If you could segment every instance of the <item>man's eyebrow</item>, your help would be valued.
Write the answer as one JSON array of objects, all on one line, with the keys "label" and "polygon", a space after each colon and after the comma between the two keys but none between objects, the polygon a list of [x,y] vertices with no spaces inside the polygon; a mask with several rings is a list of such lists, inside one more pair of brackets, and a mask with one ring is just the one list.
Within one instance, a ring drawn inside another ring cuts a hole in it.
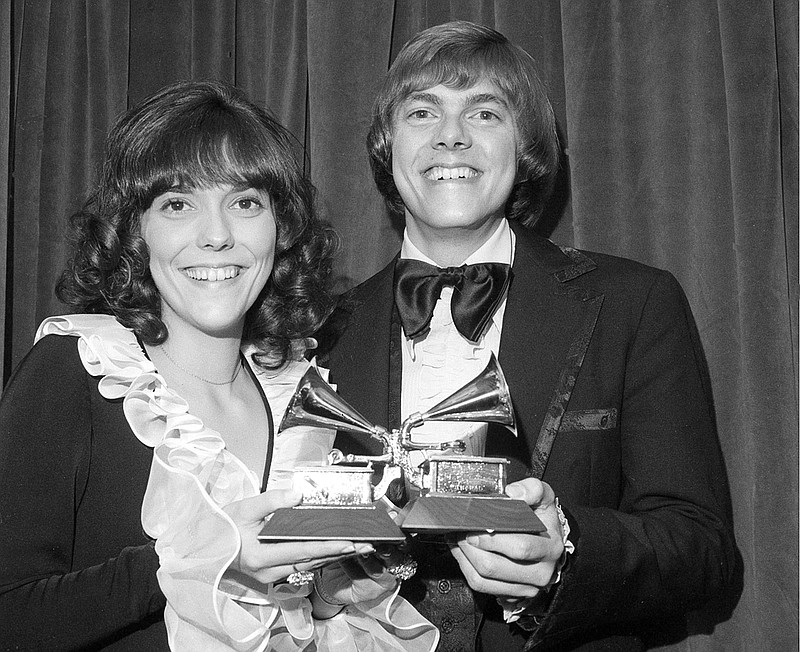
[{"label": "man's eyebrow", "polygon": [[467,97],[467,105],[494,103],[498,104],[504,108],[508,108],[508,103],[503,96],[492,93],[478,93]]},{"label": "man's eyebrow", "polygon": [[401,102],[404,104],[412,102],[420,102],[432,104],[438,106],[441,104],[441,100],[438,95],[432,93],[421,91],[411,93]]}]

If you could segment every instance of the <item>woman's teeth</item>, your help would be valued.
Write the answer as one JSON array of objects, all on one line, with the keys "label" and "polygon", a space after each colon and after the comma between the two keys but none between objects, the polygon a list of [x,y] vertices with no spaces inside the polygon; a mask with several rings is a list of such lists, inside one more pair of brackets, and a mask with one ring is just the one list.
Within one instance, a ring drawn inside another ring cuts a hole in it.
[{"label": "woman's teeth", "polygon": [[190,279],[201,281],[220,281],[236,277],[239,274],[240,268],[236,266],[229,266],[220,268],[202,267],[196,267],[186,268],[184,272]]}]

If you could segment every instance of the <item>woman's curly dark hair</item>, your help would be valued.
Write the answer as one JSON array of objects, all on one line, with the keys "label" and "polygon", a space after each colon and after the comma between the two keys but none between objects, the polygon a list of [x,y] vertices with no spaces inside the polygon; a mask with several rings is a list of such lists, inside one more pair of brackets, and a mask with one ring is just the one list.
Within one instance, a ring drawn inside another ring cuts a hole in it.
[{"label": "woman's curly dark hair", "polygon": [[412,93],[442,84],[455,89],[468,89],[484,79],[490,80],[503,94],[513,110],[520,139],[517,150],[517,180],[506,206],[506,216],[528,226],[536,223],[551,192],[560,161],[560,150],[554,114],[532,57],[494,29],[464,21],[454,21],[423,30],[405,44],[392,65],[373,106],[371,127],[366,141],[374,179],[390,210],[401,215],[405,207],[392,176],[392,135],[397,107]]},{"label": "woman's curly dark hair", "polygon": [[119,118],[107,137],[105,160],[99,182],[81,210],[71,217],[73,253],[55,289],[59,300],[83,312],[111,314],[148,344],[161,344],[169,336],[161,315],[161,297],[149,270],[149,249],[140,234],[140,218],[156,198],[176,185],[197,188],[228,184],[267,192],[272,201],[277,230],[274,264],[270,278],[246,316],[243,341],[257,345],[256,363],[268,368],[280,367],[290,354],[291,341],[306,337],[318,330],[334,306],[327,285],[338,240],[334,231],[317,217],[314,208],[314,189],[295,159],[292,136],[265,111],[252,103],[237,89],[221,82],[182,82],[163,89]]}]

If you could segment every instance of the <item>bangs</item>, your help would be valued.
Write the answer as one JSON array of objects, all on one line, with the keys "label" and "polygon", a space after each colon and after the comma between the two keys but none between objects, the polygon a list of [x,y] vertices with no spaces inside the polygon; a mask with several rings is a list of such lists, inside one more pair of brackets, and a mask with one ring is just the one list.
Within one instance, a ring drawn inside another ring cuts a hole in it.
[{"label": "bangs", "polygon": [[133,147],[123,154],[121,179],[128,179],[129,197],[140,211],[147,210],[155,198],[176,185],[187,188],[209,187],[229,184],[236,188],[252,188],[267,192],[271,197],[282,196],[289,192],[291,182],[286,162],[294,160],[286,135],[256,120],[247,120],[220,107],[203,107],[203,109],[174,118],[162,125],[157,138],[151,138],[147,147]]},{"label": "bangs", "polygon": [[512,106],[518,107],[516,87],[518,78],[524,77],[519,68],[519,63],[503,48],[490,45],[478,49],[457,47],[441,48],[420,62],[411,57],[396,69],[393,109],[412,93],[440,85],[459,90],[470,88],[484,80],[490,81],[501,91]]}]

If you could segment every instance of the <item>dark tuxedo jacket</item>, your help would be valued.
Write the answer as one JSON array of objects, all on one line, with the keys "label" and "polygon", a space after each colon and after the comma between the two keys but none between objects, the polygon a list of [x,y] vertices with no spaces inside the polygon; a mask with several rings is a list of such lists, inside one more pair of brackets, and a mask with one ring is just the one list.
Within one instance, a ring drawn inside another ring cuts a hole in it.
[{"label": "dark tuxedo jacket", "polygon": [[[723,589],[732,572],[735,549],[730,529],[727,481],[715,429],[710,390],[704,360],[691,312],[680,286],[671,274],[624,259],[562,248],[512,222],[517,237],[513,273],[503,325],[499,361],[510,387],[519,436],[516,440],[502,428],[490,428],[486,454],[511,458],[511,481],[532,474],[551,484],[567,515],[575,547],[543,617],[523,619],[526,630],[491,620],[483,624],[477,647],[485,649],[635,649],[683,635],[683,614]],[[373,424],[397,426],[389,423],[389,358],[400,342],[399,332],[392,335],[394,262],[348,294],[322,343],[337,391]],[[367,437],[340,434],[336,446],[348,452],[377,452]]]}]

